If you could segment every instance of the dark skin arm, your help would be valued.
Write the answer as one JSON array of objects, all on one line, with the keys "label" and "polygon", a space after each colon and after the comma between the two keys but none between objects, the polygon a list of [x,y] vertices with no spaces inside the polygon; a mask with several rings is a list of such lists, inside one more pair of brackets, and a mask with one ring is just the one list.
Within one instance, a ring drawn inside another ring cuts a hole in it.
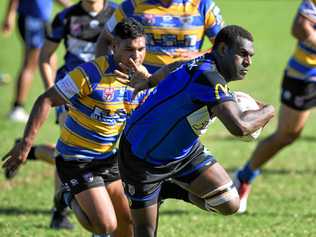
[{"label": "dark skin arm", "polygon": [[4,156],[2,160],[6,160],[2,166],[4,168],[13,172],[18,169],[20,165],[26,161],[29,152],[31,148],[37,134],[39,130],[43,124],[47,119],[49,112],[52,107],[61,105],[66,104],[66,101],[60,96],[55,87],[51,87],[51,88],[37,98],[36,102],[34,104],[28,121],[25,128],[23,137],[20,143],[15,144],[11,150]]},{"label": "dark skin arm", "polygon": [[273,106],[269,105],[263,105],[260,109],[256,110],[251,110],[243,112],[240,111],[235,101],[229,101],[219,104],[211,109],[211,112],[217,117],[218,117],[231,134],[238,136],[245,136],[249,135],[267,124],[274,115],[275,111]]},{"label": "dark skin arm", "polygon": [[114,39],[111,33],[105,30],[103,30],[98,38],[96,45],[96,51],[95,53],[96,57],[104,56],[109,54],[111,50],[113,41]]},{"label": "dark skin arm", "polygon": [[292,34],[297,40],[302,41],[303,41],[310,44],[315,47],[316,47],[316,31],[313,26],[316,24],[316,22],[313,22],[312,19],[310,19],[303,15],[299,14],[298,14],[295,19],[292,26]]}]

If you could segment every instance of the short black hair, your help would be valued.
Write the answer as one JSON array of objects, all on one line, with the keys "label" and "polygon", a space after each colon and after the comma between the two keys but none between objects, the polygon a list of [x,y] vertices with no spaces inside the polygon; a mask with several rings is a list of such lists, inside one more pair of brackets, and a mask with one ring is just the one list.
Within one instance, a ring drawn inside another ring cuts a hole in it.
[{"label": "short black hair", "polygon": [[239,42],[240,38],[244,38],[249,40],[249,41],[253,42],[253,38],[252,34],[243,28],[239,26],[235,25],[229,25],[220,30],[221,31],[217,34],[213,47],[216,48],[217,48],[220,43],[223,42],[230,48],[236,45],[237,42]]},{"label": "short black hair", "polygon": [[127,18],[123,20],[116,25],[113,31],[113,35],[116,37],[118,37],[121,39],[135,39],[139,37],[145,36],[144,28],[143,25],[133,18]]}]

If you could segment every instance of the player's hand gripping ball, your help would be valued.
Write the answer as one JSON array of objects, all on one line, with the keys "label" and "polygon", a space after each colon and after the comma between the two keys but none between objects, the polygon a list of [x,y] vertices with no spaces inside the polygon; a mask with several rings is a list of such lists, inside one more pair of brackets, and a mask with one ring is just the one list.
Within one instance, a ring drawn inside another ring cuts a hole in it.
[{"label": "player's hand gripping ball", "polygon": [[[242,112],[250,110],[257,110],[260,108],[255,99],[250,96],[249,94],[239,91],[234,91],[236,92],[233,92],[236,101],[239,108]],[[257,139],[261,133],[262,129],[263,128],[259,128],[258,130],[249,135],[240,137],[239,138],[244,141],[252,141]]]}]

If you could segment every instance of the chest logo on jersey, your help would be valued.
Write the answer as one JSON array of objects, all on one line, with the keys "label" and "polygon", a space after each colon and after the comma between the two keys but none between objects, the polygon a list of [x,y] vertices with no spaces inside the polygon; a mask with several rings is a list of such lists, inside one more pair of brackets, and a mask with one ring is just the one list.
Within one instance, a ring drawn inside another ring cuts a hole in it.
[{"label": "chest logo on jersey", "polygon": [[114,88],[105,88],[103,92],[103,98],[105,101],[109,101],[113,100],[114,96],[114,90],[115,92]]},{"label": "chest logo on jersey", "polygon": [[180,17],[180,22],[181,20],[182,24],[191,24],[193,21],[194,17],[189,15],[184,15]]},{"label": "chest logo on jersey", "polygon": [[146,25],[153,25],[155,22],[155,16],[151,14],[145,14],[143,20],[143,24]]},{"label": "chest logo on jersey", "polygon": [[227,84],[226,85],[218,84],[220,83],[216,84],[215,89],[215,95],[217,100],[218,100],[222,97],[221,96],[222,93],[227,96],[228,94],[229,96],[229,90]]}]

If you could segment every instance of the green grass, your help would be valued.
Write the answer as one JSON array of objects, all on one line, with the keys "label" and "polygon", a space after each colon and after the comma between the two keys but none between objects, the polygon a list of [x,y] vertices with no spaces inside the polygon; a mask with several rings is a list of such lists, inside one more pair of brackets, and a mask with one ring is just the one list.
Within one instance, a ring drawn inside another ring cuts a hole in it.
[{"label": "green grass", "polygon": [[[159,236],[172,237],[182,237],[193,236],[206,237],[256,236],[260,237],[273,236],[295,237],[316,236],[315,221],[316,217],[315,178],[316,172],[315,165],[316,151],[315,147],[316,133],[315,112],[313,112],[300,140],[277,155],[274,160],[265,167],[262,176],[257,179],[250,199],[248,214],[240,216],[224,217],[204,212],[192,206],[176,201],[168,201],[163,204],[160,214]],[[231,88],[244,91],[263,101],[279,107],[279,87],[283,69],[295,45],[295,41],[290,35],[290,27],[298,5],[300,1],[296,0],[217,0],[227,24],[238,24],[244,26],[253,33],[255,40],[256,55],[247,80],[231,84]],[[0,181],[0,236],[90,236],[77,222],[74,232],[60,231],[52,231],[48,227],[53,189],[53,168],[43,163],[29,162],[14,180],[9,182],[5,181],[1,174]],[[216,123],[202,139],[223,166],[232,172],[246,161],[257,143],[246,143],[232,138],[226,131],[220,123]],[[6,115],[9,110],[12,99],[14,82],[8,85],[0,87],[0,100],[1,104],[0,117],[0,155],[4,155],[11,146],[15,138],[21,135],[24,126],[6,121]],[[21,46],[16,33],[10,38],[0,38],[1,49],[0,70],[16,75],[21,61]],[[50,119],[40,132],[37,142],[47,142],[54,143],[58,135],[58,127],[54,125],[54,113],[51,113]],[[29,110],[36,97],[43,91],[43,85],[37,74],[28,100],[27,109]],[[276,118],[263,131],[261,138],[272,132],[276,124]],[[2,17],[5,4],[1,2],[0,14]],[[62,50],[58,53],[61,57]],[[76,222],[73,215],[72,220]]]}]

